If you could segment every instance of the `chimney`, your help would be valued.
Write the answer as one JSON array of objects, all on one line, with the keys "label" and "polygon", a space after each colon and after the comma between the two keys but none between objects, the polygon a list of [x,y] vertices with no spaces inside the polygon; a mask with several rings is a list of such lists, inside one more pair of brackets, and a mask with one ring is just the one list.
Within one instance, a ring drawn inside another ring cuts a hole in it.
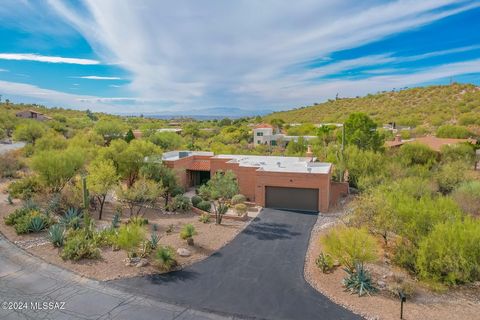
[{"label": "chimney", "polygon": [[313,161],[313,154],[312,150],[311,145],[308,145],[306,155],[307,158],[309,158],[309,161]]},{"label": "chimney", "polygon": [[401,135],[399,134],[397,134],[394,139],[395,142],[401,142],[402,140]]}]

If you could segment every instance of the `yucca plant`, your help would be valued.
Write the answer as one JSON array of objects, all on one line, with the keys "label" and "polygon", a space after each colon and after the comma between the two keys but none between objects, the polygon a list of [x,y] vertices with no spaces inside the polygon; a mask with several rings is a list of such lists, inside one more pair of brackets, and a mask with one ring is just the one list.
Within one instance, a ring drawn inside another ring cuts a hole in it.
[{"label": "yucca plant", "polygon": [[374,285],[370,274],[364,267],[362,263],[356,263],[353,271],[346,268],[343,270],[349,275],[343,279],[343,284],[347,290],[353,294],[357,294],[362,297],[365,293],[369,295],[376,292],[378,289]]},{"label": "yucca plant", "polygon": [[75,229],[79,229],[81,225],[82,212],[79,209],[70,207],[72,208],[67,209],[65,215],[61,218],[60,222],[66,229],[70,228]]},{"label": "yucca plant", "polygon": [[181,239],[186,240],[188,245],[191,246],[195,245],[194,244],[193,236],[197,234],[195,228],[192,224],[185,224],[180,233],[180,235]]},{"label": "yucca plant", "polygon": [[59,224],[55,224],[50,227],[48,231],[49,231],[49,238],[52,244],[56,247],[62,247],[64,242],[64,233],[65,231],[63,227]]},{"label": "yucca plant", "polygon": [[156,258],[159,264],[159,266],[162,270],[169,271],[174,267],[176,266],[177,262],[175,258],[175,253],[173,248],[168,246],[164,246],[160,248],[159,248],[156,253]]},{"label": "yucca plant", "polygon": [[34,233],[42,231],[47,225],[44,219],[40,216],[35,216],[30,219],[30,220],[28,228],[29,232],[34,232]]}]

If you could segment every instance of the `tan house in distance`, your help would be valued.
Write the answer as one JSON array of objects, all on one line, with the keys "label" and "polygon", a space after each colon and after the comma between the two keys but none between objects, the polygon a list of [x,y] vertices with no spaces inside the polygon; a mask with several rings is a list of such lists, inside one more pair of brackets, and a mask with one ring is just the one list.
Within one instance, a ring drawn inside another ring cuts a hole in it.
[{"label": "tan house in distance", "polygon": [[210,152],[184,151],[171,151],[163,154],[162,161],[166,166],[176,171],[179,181],[183,187],[188,188],[198,185],[207,181],[218,171],[232,170],[236,175],[241,193],[245,195],[249,201],[253,202],[260,206],[281,209],[314,212],[327,212],[331,205],[335,204],[342,195],[348,193],[348,184],[332,182],[332,164],[317,162],[310,154],[304,157],[257,156],[247,155],[215,155]]},{"label": "tan house in distance", "polygon": [[41,113],[31,110],[25,110],[16,113],[16,117],[27,119],[32,119],[36,120],[41,121],[51,120],[52,118]]}]

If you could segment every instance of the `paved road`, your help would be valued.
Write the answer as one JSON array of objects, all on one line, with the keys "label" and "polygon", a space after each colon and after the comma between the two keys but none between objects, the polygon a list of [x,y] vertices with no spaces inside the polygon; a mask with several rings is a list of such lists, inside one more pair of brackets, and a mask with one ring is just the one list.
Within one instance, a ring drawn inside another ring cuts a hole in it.
[{"label": "paved road", "polygon": [[308,244],[311,230],[318,216],[270,209],[264,209],[260,215],[241,233],[229,244],[207,259],[177,272],[167,274],[110,281],[111,285],[155,299],[177,303],[195,308],[266,319],[360,319],[360,317],[337,305],[313,289],[303,278],[304,259]]},{"label": "paved road", "polygon": [[[228,319],[225,317],[148,299],[115,289],[100,282],[86,279],[52,265],[45,263],[41,260],[26,253],[6,240],[0,234],[0,319],[5,320],[34,319],[78,319],[87,320],[94,319],[105,320],[109,319],[142,320],[164,319],[169,320],[187,320]],[[61,302],[65,302],[65,310],[32,310],[31,302],[58,302],[57,307],[61,307]],[[29,309],[19,310],[6,310],[2,307],[4,302],[26,302]]]}]

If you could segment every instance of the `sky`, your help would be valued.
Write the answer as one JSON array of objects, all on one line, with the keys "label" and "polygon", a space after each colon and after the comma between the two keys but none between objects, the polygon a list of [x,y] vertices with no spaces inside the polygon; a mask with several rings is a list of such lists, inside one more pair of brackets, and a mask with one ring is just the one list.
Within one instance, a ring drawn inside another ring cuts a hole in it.
[{"label": "sky", "polygon": [[182,0],[174,1],[152,0],[44,0],[3,0],[0,9],[0,96],[11,101],[122,114],[215,114],[222,115],[259,114],[319,103],[333,97],[352,97],[380,91],[435,84],[447,84],[453,81],[480,84],[480,1],[426,0],[383,1],[375,0],[300,0],[296,1],[258,0]]}]

